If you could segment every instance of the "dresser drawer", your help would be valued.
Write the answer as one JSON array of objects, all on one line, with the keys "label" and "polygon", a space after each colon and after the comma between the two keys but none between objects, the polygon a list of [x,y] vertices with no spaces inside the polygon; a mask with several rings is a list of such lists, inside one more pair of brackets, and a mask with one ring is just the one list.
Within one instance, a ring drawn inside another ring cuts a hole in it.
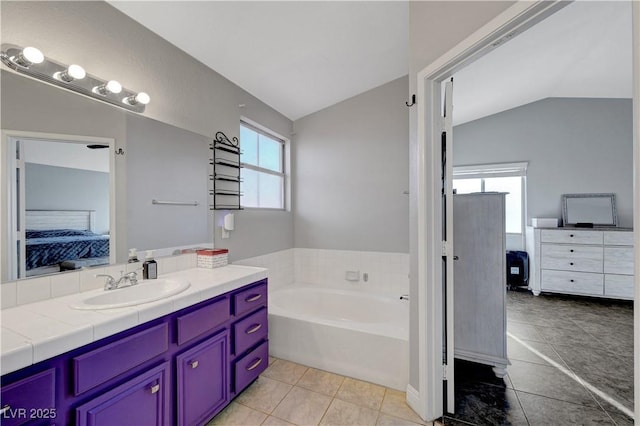
[{"label": "dresser drawer", "polygon": [[261,340],[266,339],[268,334],[267,308],[263,308],[255,313],[233,325],[233,333],[235,345],[234,352],[237,355],[241,354]]},{"label": "dresser drawer", "polygon": [[568,293],[599,295],[603,295],[603,275],[594,273],[542,270],[541,283],[542,291],[556,291]]},{"label": "dresser drawer", "polygon": [[115,377],[124,372],[167,351],[169,346],[168,325],[163,323],[87,353],[73,358],[74,380],[74,388],[76,396]]},{"label": "dresser drawer", "polygon": [[634,233],[631,231],[604,231],[604,244],[607,245],[634,246]]},{"label": "dresser drawer", "polygon": [[236,393],[240,392],[259,376],[261,372],[265,370],[268,366],[269,361],[268,348],[268,342],[265,342],[234,363],[234,375],[235,379],[234,384]]},{"label": "dresser drawer", "polygon": [[261,306],[266,306],[267,302],[267,284],[265,279],[264,283],[239,292],[233,296],[234,312],[235,316],[239,316]]},{"label": "dresser drawer", "polygon": [[602,245],[603,241],[603,231],[597,231],[567,230],[553,230],[543,229],[541,232],[541,243],[556,243],[579,244],[587,244]]},{"label": "dresser drawer", "polygon": [[634,276],[628,275],[615,275],[607,274],[605,276],[604,295],[612,297],[630,299],[634,299]]},{"label": "dresser drawer", "polygon": [[634,251],[633,247],[604,247],[604,272],[607,273],[629,275],[634,275]]},{"label": "dresser drawer", "polygon": [[[3,426],[24,424],[33,413],[37,413],[39,419],[56,419],[55,388],[55,369],[50,369],[3,387],[1,393],[1,402],[3,410],[2,421]],[[52,424],[55,420],[50,420]]]},{"label": "dresser drawer", "polygon": [[202,307],[195,311],[181,316],[177,318],[177,342],[180,345],[196,337],[215,330],[218,326],[224,323],[229,319],[230,313],[230,300],[226,297],[206,306]]},{"label": "dresser drawer", "polygon": [[577,245],[541,244],[541,267],[544,269],[602,273],[603,269],[603,249],[601,246]]}]

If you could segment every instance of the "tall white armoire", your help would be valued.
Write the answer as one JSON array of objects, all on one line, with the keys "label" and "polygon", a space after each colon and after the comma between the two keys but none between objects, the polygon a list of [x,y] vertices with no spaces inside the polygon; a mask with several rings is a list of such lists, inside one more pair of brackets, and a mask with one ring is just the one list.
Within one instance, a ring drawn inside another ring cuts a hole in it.
[{"label": "tall white armoire", "polygon": [[508,363],[506,341],[506,272],[505,193],[475,193],[473,194],[455,194],[453,199],[454,249],[454,326],[455,358],[491,365],[496,376],[504,377]]}]

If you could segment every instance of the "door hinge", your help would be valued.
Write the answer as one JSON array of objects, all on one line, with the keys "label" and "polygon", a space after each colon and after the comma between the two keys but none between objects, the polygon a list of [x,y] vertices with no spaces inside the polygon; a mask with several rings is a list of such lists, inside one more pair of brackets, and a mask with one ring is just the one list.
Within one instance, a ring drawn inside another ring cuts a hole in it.
[{"label": "door hinge", "polygon": [[447,380],[448,376],[448,366],[447,364],[443,364],[442,366],[443,368],[442,370],[443,380]]}]

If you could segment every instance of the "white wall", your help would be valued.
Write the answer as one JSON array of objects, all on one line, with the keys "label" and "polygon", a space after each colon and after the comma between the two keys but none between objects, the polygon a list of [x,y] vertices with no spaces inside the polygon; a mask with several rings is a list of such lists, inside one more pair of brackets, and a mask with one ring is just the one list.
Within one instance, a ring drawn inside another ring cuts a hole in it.
[{"label": "white wall", "polygon": [[633,227],[632,100],[625,99],[549,98],[454,127],[454,165],[465,165],[527,161],[527,225],[532,217],[562,217],[561,195],[565,193],[616,193],[619,226]]},{"label": "white wall", "polygon": [[409,197],[402,192],[408,191],[408,109],[404,103],[407,97],[408,79],[403,77],[298,120],[294,122],[293,165],[294,188],[293,198],[295,237],[295,247],[304,248],[395,252],[408,253],[408,217]]}]

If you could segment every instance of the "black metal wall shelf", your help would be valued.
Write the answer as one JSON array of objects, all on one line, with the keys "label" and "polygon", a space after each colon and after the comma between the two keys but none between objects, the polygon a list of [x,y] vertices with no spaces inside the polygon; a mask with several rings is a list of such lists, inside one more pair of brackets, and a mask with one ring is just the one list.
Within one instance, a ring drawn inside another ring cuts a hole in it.
[{"label": "black metal wall shelf", "polygon": [[213,198],[212,210],[241,210],[240,198],[242,194],[240,190],[240,186],[242,181],[240,172],[242,167],[240,160],[241,153],[238,138],[234,136],[231,140],[222,132],[217,132],[210,148],[213,152],[213,157],[210,163],[213,167],[213,173],[209,176],[213,183],[213,189],[209,191]]}]

